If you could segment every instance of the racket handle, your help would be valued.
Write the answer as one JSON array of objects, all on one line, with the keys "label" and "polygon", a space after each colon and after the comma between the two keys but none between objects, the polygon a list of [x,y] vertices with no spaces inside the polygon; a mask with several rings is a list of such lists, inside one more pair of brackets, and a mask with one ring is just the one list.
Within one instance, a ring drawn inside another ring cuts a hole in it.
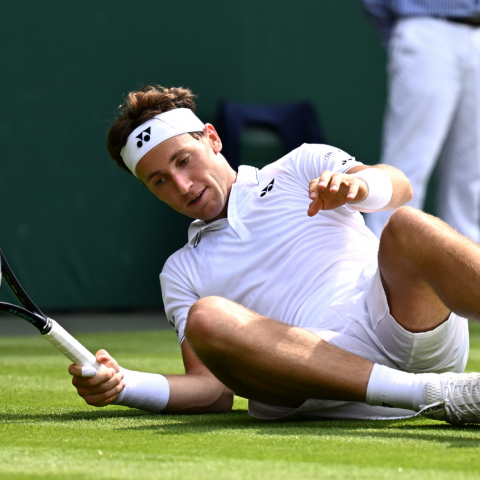
[{"label": "racket handle", "polygon": [[103,364],[97,362],[96,357],[85,347],[62,327],[55,320],[51,319],[52,323],[52,327],[49,333],[43,335],[68,358],[74,363],[78,365],[94,367],[98,371],[102,370],[106,368]]}]

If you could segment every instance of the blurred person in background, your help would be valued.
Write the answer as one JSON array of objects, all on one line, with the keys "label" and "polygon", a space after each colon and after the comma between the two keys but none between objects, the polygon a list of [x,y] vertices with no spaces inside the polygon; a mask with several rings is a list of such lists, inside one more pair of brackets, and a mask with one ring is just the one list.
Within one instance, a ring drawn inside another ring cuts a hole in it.
[{"label": "blurred person in background", "polygon": [[[459,232],[476,241],[480,239],[479,219],[480,197],[480,2],[476,0],[362,0],[363,5],[381,36],[388,51],[388,97],[385,115],[381,163],[392,165],[404,172],[412,184],[414,195],[408,205],[421,209],[424,204],[429,179],[438,161],[438,184],[436,214]],[[367,224],[378,237],[393,211],[368,214]]]}]

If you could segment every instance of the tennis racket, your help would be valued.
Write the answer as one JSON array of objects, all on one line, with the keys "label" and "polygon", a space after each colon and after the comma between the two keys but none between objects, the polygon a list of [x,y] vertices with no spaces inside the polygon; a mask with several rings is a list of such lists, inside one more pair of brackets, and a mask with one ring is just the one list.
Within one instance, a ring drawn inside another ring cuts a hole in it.
[{"label": "tennis racket", "polygon": [[63,353],[68,358],[74,363],[80,365],[88,367],[93,367],[97,371],[101,370],[106,367],[102,364],[98,363],[95,356],[55,321],[44,314],[29,297],[18,281],[0,249],[0,287],[3,278],[9,286],[23,307],[4,302],[0,302],[0,312],[4,312],[18,317],[28,322],[38,329],[42,335]]}]

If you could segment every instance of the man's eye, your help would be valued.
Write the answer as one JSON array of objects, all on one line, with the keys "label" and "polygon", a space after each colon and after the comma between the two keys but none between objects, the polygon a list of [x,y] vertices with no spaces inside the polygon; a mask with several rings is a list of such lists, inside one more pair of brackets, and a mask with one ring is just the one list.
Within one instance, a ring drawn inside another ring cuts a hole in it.
[{"label": "man's eye", "polygon": [[158,179],[155,183],[156,186],[160,186],[161,185],[165,182],[165,178],[161,177],[163,178]]},{"label": "man's eye", "polygon": [[185,165],[188,162],[189,158],[190,157],[186,157],[180,161],[179,164],[181,166]]}]

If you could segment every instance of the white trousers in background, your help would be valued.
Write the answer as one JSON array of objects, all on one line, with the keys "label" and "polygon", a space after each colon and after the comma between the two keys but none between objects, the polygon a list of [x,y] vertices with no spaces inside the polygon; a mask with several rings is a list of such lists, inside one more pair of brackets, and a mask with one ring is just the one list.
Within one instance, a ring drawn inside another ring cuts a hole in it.
[{"label": "white trousers in background", "polygon": [[[385,115],[382,158],[381,163],[389,164],[403,171],[412,183],[414,195],[409,205],[419,209],[423,207],[429,179],[437,161],[439,177],[436,212],[438,216],[458,231],[476,241],[480,239],[480,29],[444,20],[425,17],[410,17],[397,22],[390,45],[388,70],[389,80],[389,96]],[[393,212],[379,212],[367,215],[366,223],[378,237],[383,227]]]}]

